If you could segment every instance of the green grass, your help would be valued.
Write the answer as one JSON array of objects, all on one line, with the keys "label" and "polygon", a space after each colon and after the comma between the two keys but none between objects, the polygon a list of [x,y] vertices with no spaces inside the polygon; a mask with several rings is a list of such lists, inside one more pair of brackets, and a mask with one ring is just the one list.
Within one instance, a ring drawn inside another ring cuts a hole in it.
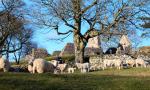
[{"label": "green grass", "polygon": [[7,73],[0,73],[0,90],[149,90],[150,88],[150,68],[145,69],[143,68],[134,68],[130,69],[122,69],[124,70],[109,69],[102,71],[91,72],[86,74],[74,73],[76,74],[71,74],[55,75],[50,73],[40,74],[19,73],[11,73],[13,72]]}]

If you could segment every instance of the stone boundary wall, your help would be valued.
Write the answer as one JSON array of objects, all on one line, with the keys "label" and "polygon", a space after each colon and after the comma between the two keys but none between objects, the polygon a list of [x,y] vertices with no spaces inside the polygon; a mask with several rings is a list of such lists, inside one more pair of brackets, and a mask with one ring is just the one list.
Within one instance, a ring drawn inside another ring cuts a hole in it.
[{"label": "stone boundary wall", "polygon": [[[97,70],[101,69],[103,64],[103,60],[107,59],[108,60],[119,59],[123,61],[128,60],[132,60],[130,59],[135,60],[135,58],[130,57],[132,56],[124,55],[118,56],[114,54],[110,54],[108,55],[99,56],[97,55],[98,56],[94,55],[96,56],[91,56],[89,59],[90,67],[91,65],[91,70]],[[142,55],[137,57],[140,58],[144,60],[145,61],[146,61],[150,62],[150,57],[147,57]]]}]

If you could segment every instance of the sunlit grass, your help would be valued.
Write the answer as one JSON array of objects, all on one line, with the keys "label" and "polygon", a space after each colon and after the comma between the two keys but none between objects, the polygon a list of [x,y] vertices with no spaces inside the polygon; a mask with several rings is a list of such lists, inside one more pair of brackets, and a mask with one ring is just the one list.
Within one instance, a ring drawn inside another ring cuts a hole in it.
[{"label": "sunlit grass", "polygon": [[114,69],[109,69],[102,71],[91,72],[86,74],[82,74],[78,73],[78,72],[74,74],[70,74],[56,75],[50,73],[40,74],[19,73],[0,73],[0,90],[148,90],[150,87],[150,69],[148,68],[133,68],[129,69],[118,70]]},{"label": "sunlit grass", "polygon": [[100,71],[94,72],[91,73],[93,74],[106,75],[113,75],[126,76],[150,76],[150,68],[142,68],[138,67],[140,68],[135,68],[123,69],[119,70],[112,68],[114,69],[108,69]]}]

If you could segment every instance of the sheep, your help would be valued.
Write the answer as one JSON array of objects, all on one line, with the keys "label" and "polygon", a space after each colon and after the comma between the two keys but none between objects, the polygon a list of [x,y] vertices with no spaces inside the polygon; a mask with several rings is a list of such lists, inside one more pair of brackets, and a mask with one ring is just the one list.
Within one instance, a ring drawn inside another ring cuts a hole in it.
[{"label": "sheep", "polygon": [[90,71],[90,64],[88,63],[76,63],[77,68],[80,69],[81,69],[81,73],[85,73]]},{"label": "sheep", "polygon": [[127,59],[129,60],[125,60],[125,62],[126,64],[131,66],[132,68],[135,64],[135,60],[131,59]]},{"label": "sheep", "polygon": [[54,74],[61,74],[61,70],[57,68],[54,69]]},{"label": "sheep", "polygon": [[33,59],[35,58],[31,55],[26,55],[25,60],[29,61],[28,62],[28,71],[31,73],[35,73],[36,70],[38,73],[50,72],[48,71],[53,72],[55,73],[59,71],[57,69],[56,71],[57,64],[58,66],[58,62],[55,60],[47,61],[43,59],[39,58],[37,59]]},{"label": "sheep", "polygon": [[81,67],[81,63],[75,63],[76,67],[79,69],[81,69],[82,65]]},{"label": "sheep", "polygon": [[103,68],[103,70],[108,66],[112,67],[114,65],[116,67],[118,67],[116,68],[120,70],[121,69],[122,61],[119,59],[115,59],[111,60],[107,59],[104,59],[103,64],[102,70]]},{"label": "sheep", "polygon": [[136,66],[137,67],[140,65],[146,68],[146,65],[144,60],[140,58],[138,58],[135,60]]},{"label": "sheep", "polygon": [[68,67],[68,73],[74,73],[74,72],[76,68],[74,68],[70,67],[69,69]]},{"label": "sheep", "polygon": [[28,61],[28,63],[27,67],[29,72],[32,73],[33,73],[33,67],[34,57],[31,55],[26,55],[24,59],[27,61]]},{"label": "sheep", "polygon": [[[89,61],[90,65],[90,71],[92,71],[99,70],[101,67],[100,63],[101,64],[99,59],[98,61],[96,56],[96,58],[94,57],[95,58],[91,57]],[[96,59],[96,60],[95,61],[95,59]]]},{"label": "sheep", "polygon": [[91,66],[90,65],[90,70],[95,71],[100,69],[100,66],[96,64],[95,64]]},{"label": "sheep", "polygon": [[33,66],[32,65],[28,65],[28,71],[31,73],[33,73]]},{"label": "sheep", "polygon": [[4,72],[8,72],[10,68],[10,64],[8,60],[4,60],[1,56],[0,58],[0,69],[3,69]]},{"label": "sheep", "polygon": [[25,59],[28,60],[28,67],[27,67],[29,72],[32,73],[33,73],[33,61],[34,61],[33,57],[28,55],[28,57],[27,55]]},{"label": "sheep", "polygon": [[58,61],[56,60],[52,60],[47,62],[52,63],[56,68],[58,65]]},{"label": "sheep", "polygon": [[66,68],[67,64],[58,64],[58,61],[56,60],[50,60],[52,61],[48,61],[48,62],[53,64],[55,68],[54,73],[55,74],[59,74],[63,73],[63,72]]},{"label": "sheep", "polygon": [[115,67],[117,67],[117,69],[121,70],[119,69],[121,69],[122,61],[119,59],[115,59]]},{"label": "sheep", "polygon": [[35,73],[36,70],[37,72],[38,73],[50,72],[54,73],[55,67],[52,63],[50,63],[47,61],[43,59],[39,58],[37,60],[36,58],[33,62],[33,72],[31,73]]},{"label": "sheep", "polygon": [[112,67],[115,61],[114,60],[104,59],[103,62],[103,67],[102,68],[103,70],[107,68],[107,66],[108,66]]},{"label": "sheep", "polygon": [[67,67],[67,64],[65,63],[63,64],[58,64],[56,68],[60,70],[62,74],[64,72]]},{"label": "sheep", "polygon": [[90,68],[90,64],[88,63],[83,63],[81,68],[81,72],[84,73],[89,72]]}]

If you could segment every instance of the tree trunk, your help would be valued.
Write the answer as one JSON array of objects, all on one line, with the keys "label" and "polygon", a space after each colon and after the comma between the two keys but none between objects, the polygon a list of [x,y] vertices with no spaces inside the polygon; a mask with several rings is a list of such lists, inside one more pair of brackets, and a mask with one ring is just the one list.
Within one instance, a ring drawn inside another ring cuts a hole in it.
[{"label": "tree trunk", "polygon": [[79,63],[83,63],[84,61],[84,53],[85,45],[83,41],[83,40],[80,35],[76,34],[78,35],[74,35],[74,40],[75,54],[75,62]]},{"label": "tree trunk", "polygon": [[81,0],[73,0],[72,4],[73,3],[74,16],[75,15],[74,17],[75,23],[74,25],[76,29],[73,31],[74,35],[74,40],[75,54],[75,62],[79,63],[83,63],[84,61],[84,51],[85,45],[83,39],[83,37],[81,33],[81,21],[82,23],[81,18],[82,15],[80,14],[81,10],[80,4],[81,6]]},{"label": "tree trunk", "polygon": [[83,63],[84,61],[84,49],[81,49],[80,47],[80,50],[78,46],[75,46],[75,61],[78,63]]},{"label": "tree trunk", "polygon": [[20,61],[18,60],[16,60],[16,64],[19,65],[20,63]]},{"label": "tree trunk", "polygon": [[9,60],[9,54],[10,53],[6,52],[6,60]]}]

